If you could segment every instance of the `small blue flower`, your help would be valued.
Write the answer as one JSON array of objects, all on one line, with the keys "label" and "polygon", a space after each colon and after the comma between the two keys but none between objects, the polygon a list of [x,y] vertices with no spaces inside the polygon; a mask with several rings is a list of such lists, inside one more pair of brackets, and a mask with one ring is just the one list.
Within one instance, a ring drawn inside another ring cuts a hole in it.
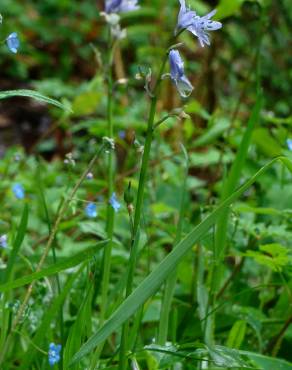
[{"label": "small blue flower", "polygon": [[12,32],[6,39],[6,42],[8,47],[11,52],[16,54],[20,45],[20,40],[19,42],[18,34],[16,32]]},{"label": "small blue flower", "polygon": [[212,31],[220,29],[223,25],[219,22],[210,20],[215,14],[217,10],[214,10],[202,17],[198,16],[195,11],[193,11],[186,7],[185,0],[179,0],[181,6],[178,18],[177,26],[174,34],[178,34],[181,30],[186,29],[198,38],[201,46],[204,47],[204,45],[210,45],[210,43],[208,31]]},{"label": "small blue flower", "polygon": [[288,150],[291,151],[292,151],[292,139],[288,138],[290,139],[287,139],[286,143],[287,143]]},{"label": "small blue flower", "polygon": [[138,0],[106,0],[105,3],[105,9],[106,13],[116,13],[127,12],[135,10],[139,8],[138,4],[137,6]]},{"label": "small blue flower", "polygon": [[24,189],[22,185],[18,183],[17,183],[13,185],[12,190],[14,194],[17,199],[23,199],[25,197],[25,193]]},{"label": "small blue flower", "polygon": [[5,249],[6,248],[8,247],[7,239],[7,235],[5,234],[3,235],[1,235],[0,238],[0,247]]},{"label": "small blue flower", "polygon": [[188,97],[191,93],[193,89],[193,87],[191,83],[185,75],[184,72],[184,63],[181,58],[180,54],[178,50],[172,49],[169,54],[170,72],[170,76],[172,80],[175,84],[178,90],[179,94],[183,97]]},{"label": "small blue flower", "polygon": [[89,203],[88,203],[85,209],[85,211],[86,215],[90,218],[94,218],[97,217],[97,207],[95,203],[91,202]]},{"label": "small blue flower", "polygon": [[121,205],[118,201],[116,197],[115,191],[110,198],[109,201],[110,205],[111,205],[115,212],[118,212],[119,208],[120,210]]},{"label": "small blue flower", "polygon": [[118,133],[119,138],[121,139],[125,139],[126,137],[126,131],[124,130],[120,130]]},{"label": "small blue flower", "polygon": [[60,356],[61,348],[62,348],[60,344],[57,345],[53,343],[50,343],[49,346],[48,359],[50,366],[53,366],[60,361]]},{"label": "small blue flower", "polygon": [[86,179],[91,180],[95,177],[94,176],[92,172],[88,172],[86,176]]}]

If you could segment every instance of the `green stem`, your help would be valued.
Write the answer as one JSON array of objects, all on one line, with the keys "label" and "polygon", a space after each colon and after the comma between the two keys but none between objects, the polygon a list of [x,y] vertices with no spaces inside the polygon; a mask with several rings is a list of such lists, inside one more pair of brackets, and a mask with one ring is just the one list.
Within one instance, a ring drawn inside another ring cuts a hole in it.
[{"label": "green stem", "polygon": [[[108,202],[107,209],[107,215],[106,228],[107,236],[109,241],[107,245],[104,249],[103,258],[103,265],[101,288],[100,326],[101,324],[102,326],[106,318],[106,314],[108,303],[108,297],[110,278],[111,265],[112,245],[114,229],[114,209]],[[113,111],[113,79],[112,66],[114,45],[113,47],[112,44],[111,31],[109,26],[108,35],[108,40],[110,47],[109,46],[107,65],[108,69],[107,74],[108,87],[107,96],[107,134],[109,138],[114,138]],[[108,201],[114,192],[114,153],[111,149],[108,155]],[[103,346],[98,346],[96,350],[91,363],[91,369],[95,369]]]},{"label": "green stem", "polygon": [[[153,139],[154,123],[158,98],[157,95],[161,81],[161,78],[167,61],[168,53],[166,53],[160,68],[155,86],[154,85],[153,93],[151,96],[151,102],[149,116],[148,120],[147,131],[144,149],[141,168],[140,172],[138,190],[135,210],[133,230],[131,243],[126,290],[126,298],[130,295],[132,291],[134,275],[138,251],[139,239],[139,230],[142,212],[145,187],[150,157],[151,144]],[[127,370],[127,358],[129,326],[128,320],[123,326],[122,331],[119,366],[119,370]]]},{"label": "green stem", "polygon": [[[114,210],[110,204],[108,204],[107,209],[107,222],[106,227],[107,235],[109,240],[108,245],[104,248],[103,263],[103,269],[101,291],[101,303],[100,324],[102,325],[106,317],[107,301],[109,287],[110,273],[111,263],[112,243],[114,227]],[[113,81],[112,74],[111,53],[109,53],[108,62],[109,62],[108,75],[108,83],[107,106],[107,114],[108,136],[109,138],[113,138],[114,131],[113,128]],[[108,154],[108,199],[110,198],[114,190],[114,154],[112,150]]]}]

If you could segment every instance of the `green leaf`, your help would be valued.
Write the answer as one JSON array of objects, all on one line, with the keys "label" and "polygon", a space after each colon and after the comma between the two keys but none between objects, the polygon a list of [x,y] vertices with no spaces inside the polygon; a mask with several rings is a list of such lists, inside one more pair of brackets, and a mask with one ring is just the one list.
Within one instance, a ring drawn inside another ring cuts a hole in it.
[{"label": "green leaf", "polygon": [[258,128],[254,131],[253,136],[253,141],[257,146],[260,152],[261,152],[266,156],[270,158],[280,155],[281,155],[282,151],[282,149],[278,142],[274,139],[270,132],[265,128]]},{"label": "green leaf", "polygon": [[242,4],[243,4],[244,0],[221,0],[217,8],[216,19],[222,19],[233,15],[240,9]]},{"label": "green leaf", "polygon": [[239,320],[235,322],[229,334],[227,342],[227,347],[233,348],[235,349],[239,349],[244,339],[246,331],[246,321],[242,320]]},{"label": "green leaf", "polygon": [[280,157],[273,160],[263,167],[251,178],[242,186],[229,197],[220,204],[210,215],[192,230],[162,261],[140,284],[132,293],[116,310],[99,330],[93,335],[89,339],[74,356],[70,364],[72,365],[79,361],[96,347],[104,341],[138,310],[140,306],[156,292],[168,276],[172,274],[177,265],[182,259],[191,249],[194,245],[216,222],[221,216],[223,211],[233,203],[237,199],[264,173],[275,163],[278,161],[285,163],[288,161],[292,168],[292,164],[286,157]]},{"label": "green leaf", "polygon": [[39,101],[53,105],[66,111],[70,111],[71,113],[71,109],[67,106],[54,99],[48,97],[41,94],[36,91],[24,89],[22,90],[13,90],[1,91],[0,94],[0,100],[2,99],[6,99],[12,97],[25,97],[32,98]]},{"label": "green leaf", "polygon": [[16,258],[21,246],[24,239],[27,228],[29,211],[28,208],[27,203],[24,207],[21,220],[19,225],[17,234],[13,244],[13,247],[9,257],[8,264],[6,271],[5,280],[9,286],[11,278],[12,274],[12,271]]},{"label": "green leaf", "polygon": [[[73,355],[80,347],[84,337],[88,337],[91,334],[88,329],[91,324],[91,320],[89,319],[91,316],[91,305],[92,301],[93,285],[89,285],[87,293],[85,297],[79,310],[78,314],[74,323],[70,329],[66,344],[64,351],[64,368],[67,368],[69,362]],[[76,370],[78,370],[80,366],[76,366]]]},{"label": "green leaf", "polygon": [[89,115],[95,112],[100,101],[102,97],[101,93],[91,91],[87,91],[77,96],[74,100],[72,106],[73,112],[74,110],[74,115],[79,116],[85,115]]},{"label": "green leaf", "polygon": [[267,357],[260,354],[246,351],[239,351],[240,354],[246,356],[251,360],[252,360],[252,363],[260,369],[269,370],[292,370],[292,364],[284,360],[276,358]]},{"label": "green leaf", "polygon": [[92,247],[87,249],[69,258],[64,261],[59,262],[53,265],[38,272],[35,272],[31,274],[7,283],[0,285],[0,291],[4,292],[29,284],[34,281],[41,279],[45,277],[53,275],[59,272],[75,266],[79,264],[84,261],[88,260],[94,256],[99,250],[107,244],[107,241],[103,241]]},{"label": "green leaf", "polygon": [[250,368],[247,364],[243,359],[239,351],[235,349],[231,349],[223,346],[219,346],[217,345],[211,348],[208,348],[208,351],[212,359],[214,360],[215,364],[225,369],[236,368]]},{"label": "green leaf", "polygon": [[259,247],[259,251],[248,250],[245,255],[253,258],[257,263],[262,264],[270,268],[275,271],[281,271],[284,266],[288,265],[291,260],[291,256],[289,258],[287,249],[283,246],[277,243],[270,243],[272,244],[263,245]]}]

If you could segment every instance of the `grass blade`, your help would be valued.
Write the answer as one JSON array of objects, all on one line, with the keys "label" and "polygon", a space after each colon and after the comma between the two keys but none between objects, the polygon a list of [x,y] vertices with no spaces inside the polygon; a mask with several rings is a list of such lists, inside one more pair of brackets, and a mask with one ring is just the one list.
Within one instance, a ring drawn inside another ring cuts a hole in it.
[{"label": "grass blade", "polygon": [[210,227],[216,223],[224,210],[232,204],[236,200],[264,173],[274,164],[279,160],[283,163],[292,171],[292,164],[286,157],[277,157],[263,167],[242,186],[223,202],[204,220],[191,231],[177,246],[172,252],[165,257],[162,261],[140,284],[132,293],[118,308],[100,329],[100,330],[89,338],[89,339],[74,356],[70,364],[72,365],[79,361],[97,346],[105,340],[127,320],[131,316],[135,313],[140,306],[156,292],[168,276],[170,276],[177,265],[198,240],[208,231]]},{"label": "grass blade", "polygon": [[55,274],[59,272],[75,266],[93,257],[100,249],[106,245],[108,241],[103,241],[92,247],[87,249],[69,258],[64,261],[59,262],[53,265],[38,272],[35,272],[31,274],[15,280],[4,284],[0,284],[0,292],[5,292],[22,286],[30,283],[36,280],[42,279],[44,277],[50,276]]},{"label": "grass blade", "polygon": [[28,220],[28,216],[29,212],[28,207],[29,206],[25,205],[23,211],[17,234],[13,244],[13,247],[9,257],[9,260],[6,272],[5,281],[9,282],[11,279],[12,271],[16,258],[21,246],[24,239],[27,228]]},{"label": "grass blade", "polygon": [[25,97],[32,98],[38,101],[49,104],[53,105],[63,110],[71,112],[71,109],[67,106],[54,99],[48,97],[43,95],[38,92],[33,90],[24,89],[20,89],[18,90],[13,90],[1,91],[0,94],[0,100],[2,99],[6,99],[12,97]]}]

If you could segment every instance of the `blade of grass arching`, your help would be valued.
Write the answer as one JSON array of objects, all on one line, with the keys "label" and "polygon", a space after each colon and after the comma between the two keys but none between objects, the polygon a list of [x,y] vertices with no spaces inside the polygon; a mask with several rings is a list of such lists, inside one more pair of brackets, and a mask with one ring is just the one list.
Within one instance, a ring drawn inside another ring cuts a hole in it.
[{"label": "blade of grass arching", "polygon": [[[159,325],[157,343],[163,345],[166,343],[167,339],[169,323],[169,316],[177,278],[177,267],[172,275],[166,280],[165,288],[164,290],[161,308]],[[185,211],[186,185],[188,175],[189,165],[189,160],[187,152],[184,146],[181,145],[182,149],[185,159],[185,167],[183,175],[183,182],[181,188],[181,194],[179,214],[178,225],[177,224],[176,236],[174,242],[174,248],[181,239],[182,235],[183,218]]]},{"label": "blade of grass arching", "polygon": [[198,240],[217,222],[223,211],[242,195],[258,178],[277,162],[280,161],[292,172],[292,162],[285,157],[277,157],[264,166],[242,186],[229,197],[225,200],[206,218],[189,233],[162,261],[140,284],[132,293],[118,308],[98,331],[93,335],[89,339],[74,356],[70,364],[72,365],[79,361],[97,346],[105,340],[136,312],[141,305],[155,293],[168,276],[172,274],[177,265]]},{"label": "blade of grass arching", "polygon": [[[31,341],[41,347],[44,343],[45,339],[47,335],[50,330],[50,325],[54,320],[58,311],[64,304],[64,302],[71,289],[74,282],[85,267],[87,263],[84,263],[77,271],[68,278],[66,283],[63,288],[61,293],[52,303],[51,307],[47,310],[44,313],[42,321],[33,338]],[[23,357],[21,365],[19,370],[25,370],[33,368],[31,365],[37,353],[35,348],[31,343],[27,349],[25,356]]]},{"label": "blade of grass arching", "polygon": [[102,247],[107,244],[107,241],[103,241],[98,243],[93,247],[91,247],[71,257],[65,259],[65,260],[46,268],[10,282],[0,285],[0,292],[4,292],[29,284],[35,280],[39,280],[45,277],[51,276],[61,271],[74,267],[82,262],[86,261],[93,257]]},{"label": "blade of grass arching", "polygon": [[70,108],[64,104],[63,104],[56,100],[43,95],[36,91],[33,90],[21,89],[17,90],[13,90],[1,91],[0,94],[0,100],[2,99],[6,99],[12,97],[25,97],[32,98],[41,102],[53,105],[66,111],[72,112]]}]

